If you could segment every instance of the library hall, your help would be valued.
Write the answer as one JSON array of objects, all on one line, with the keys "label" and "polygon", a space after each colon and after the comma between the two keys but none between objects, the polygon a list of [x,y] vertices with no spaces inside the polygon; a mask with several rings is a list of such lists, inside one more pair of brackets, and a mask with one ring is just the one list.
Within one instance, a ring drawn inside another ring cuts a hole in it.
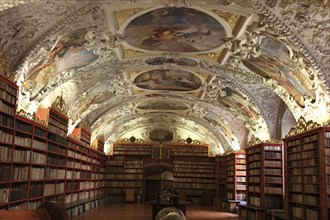
[{"label": "library hall", "polygon": [[248,220],[330,220],[330,0],[0,0],[0,220]]}]

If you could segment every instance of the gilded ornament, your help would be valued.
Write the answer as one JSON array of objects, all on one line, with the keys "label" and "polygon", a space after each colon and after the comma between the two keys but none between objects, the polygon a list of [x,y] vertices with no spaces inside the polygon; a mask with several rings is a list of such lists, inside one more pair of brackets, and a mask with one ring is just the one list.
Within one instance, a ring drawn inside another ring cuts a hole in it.
[{"label": "gilded ornament", "polygon": [[105,140],[104,135],[100,135],[100,137],[99,135],[97,139],[102,142],[106,141]]},{"label": "gilded ornament", "polygon": [[119,27],[129,18],[134,15],[146,9],[140,8],[132,8],[134,9],[129,9],[117,11],[115,12],[117,19]]},{"label": "gilded ornament", "polygon": [[125,56],[131,57],[132,56],[136,56],[144,54],[143,52],[131,49],[125,49]]},{"label": "gilded ornament", "polygon": [[68,137],[74,140],[79,141],[80,141],[80,138],[75,136],[71,134],[69,134]]},{"label": "gilded ornament", "polygon": [[2,75],[11,81],[14,81],[14,77],[15,77],[12,71],[11,72],[10,64],[8,62],[7,58],[3,52],[1,50],[0,52],[0,75]]},{"label": "gilded ornament", "polygon": [[179,139],[177,142],[177,144],[185,144],[196,145],[200,145],[201,143],[201,142],[197,140],[193,140],[190,138],[191,139],[188,138],[186,139]]},{"label": "gilded ornament", "polygon": [[[129,138],[125,138],[123,139],[118,143],[132,144],[132,143]],[[134,144],[138,144],[147,143],[145,141],[140,138],[137,138],[134,142]]]},{"label": "gilded ornament", "polygon": [[258,145],[259,144],[265,143],[268,144],[283,144],[282,140],[273,139],[265,140],[262,141],[258,138],[254,136],[252,136],[252,137],[248,144],[249,147]]},{"label": "gilded ornament", "polygon": [[289,133],[285,136],[286,138],[297,135],[302,133],[316,128],[321,127],[321,125],[315,122],[311,121],[306,122],[305,118],[301,117],[300,117],[296,125],[290,129]]},{"label": "gilded ornament", "polygon": [[88,131],[89,133],[90,131],[90,123],[88,117],[85,118],[85,119],[80,122],[80,128],[82,128]]},{"label": "gilded ornament", "polygon": [[240,15],[229,12],[221,11],[217,10],[213,10],[213,14],[214,13],[225,20],[228,23],[232,30],[233,30],[238,21],[240,17]]},{"label": "gilded ornament", "polygon": [[63,98],[63,93],[61,93],[61,96],[57,96],[56,100],[52,103],[51,107],[56,110],[65,115],[66,115],[66,110],[67,112],[65,100]]},{"label": "gilded ornament", "polygon": [[35,121],[35,113],[31,114],[27,112],[22,109],[18,112],[17,113],[18,115],[22,117],[26,118],[30,120]]}]

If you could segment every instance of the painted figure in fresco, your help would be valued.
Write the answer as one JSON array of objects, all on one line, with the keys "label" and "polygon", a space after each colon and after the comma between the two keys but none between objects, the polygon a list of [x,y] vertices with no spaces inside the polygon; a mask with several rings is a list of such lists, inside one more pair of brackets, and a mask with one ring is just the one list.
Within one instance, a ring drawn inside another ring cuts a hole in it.
[{"label": "painted figure in fresco", "polygon": [[[26,84],[25,90],[29,89],[31,90],[42,87],[48,84],[50,80],[59,74],[68,69],[74,68],[78,68],[89,64],[94,61],[99,57],[91,51],[87,51],[83,45],[87,42],[85,39],[86,32],[88,31],[84,28],[73,31],[62,37],[56,44],[52,50],[45,59],[40,62],[27,73],[25,78]],[[28,82],[33,82],[32,85]]]},{"label": "painted figure in fresco", "polygon": [[221,46],[222,40],[226,38],[226,33],[224,27],[214,18],[202,12],[189,8],[170,8],[162,8],[151,11],[134,19],[127,27],[124,32],[125,39],[130,44],[141,49],[167,51],[178,52],[189,52],[206,51]]},{"label": "painted figure in fresco", "polygon": [[134,81],[135,85],[139,87],[144,89],[157,90],[163,90],[184,91],[190,91],[198,89],[200,87],[201,83],[200,79],[191,73],[179,70],[175,71],[171,70],[153,70],[141,74],[137,77],[136,77]]},{"label": "painted figure in fresco", "polygon": [[[227,94],[228,92],[230,95],[219,99],[220,103],[224,104],[226,107],[231,108],[237,111],[244,117],[250,120],[256,120],[259,118],[259,114],[255,111],[245,98],[237,92],[233,90],[228,87],[225,88]],[[230,89],[230,93],[229,91]]]},{"label": "painted figure in fresco", "polygon": [[203,43],[203,36],[207,36],[211,35],[211,31],[205,23],[200,31],[197,27],[190,28],[192,27],[187,28],[177,27],[160,27],[154,30],[154,32],[147,38],[142,41],[142,45],[146,45],[164,42],[165,41],[169,41],[184,42],[195,43],[198,39],[200,43]]},{"label": "painted figure in fresco", "polygon": [[294,99],[299,106],[304,107],[305,105],[305,98],[310,98],[311,100],[315,100],[316,96],[312,83],[308,79],[308,77],[304,77],[303,73],[291,59],[290,55],[290,51],[280,42],[271,38],[264,38],[260,46],[261,54],[259,57],[254,58],[250,58],[246,66],[256,73],[262,76],[267,78],[271,78],[277,81]]}]

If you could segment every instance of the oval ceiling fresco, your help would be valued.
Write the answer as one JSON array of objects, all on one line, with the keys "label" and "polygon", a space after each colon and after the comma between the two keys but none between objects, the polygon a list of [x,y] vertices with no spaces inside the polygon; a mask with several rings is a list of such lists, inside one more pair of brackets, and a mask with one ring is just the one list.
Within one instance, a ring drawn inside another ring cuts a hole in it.
[{"label": "oval ceiling fresco", "polygon": [[157,69],[158,70],[153,70],[145,72],[137,76],[134,80],[134,84],[138,87],[143,89],[154,90],[182,91],[193,91],[199,88],[202,83],[200,79],[192,73],[185,71],[181,70],[177,70]]},{"label": "oval ceiling fresco", "polygon": [[226,37],[226,32],[223,26],[214,18],[200,11],[190,8],[180,8],[171,7],[167,8],[161,8],[146,13],[136,18],[130,22],[124,31],[124,37],[127,43],[135,47],[146,50],[155,51],[178,52],[201,52],[213,49],[221,45]]},{"label": "oval ceiling fresco", "polygon": [[138,105],[138,109],[145,110],[188,110],[188,107],[184,104],[178,102],[158,101],[156,102],[145,102]]}]

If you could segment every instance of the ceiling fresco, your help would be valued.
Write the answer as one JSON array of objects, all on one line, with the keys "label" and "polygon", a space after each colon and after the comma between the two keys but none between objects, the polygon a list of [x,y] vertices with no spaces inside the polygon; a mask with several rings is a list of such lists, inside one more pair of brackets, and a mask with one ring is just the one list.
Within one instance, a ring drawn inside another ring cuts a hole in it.
[{"label": "ceiling fresco", "polygon": [[312,82],[308,78],[308,74],[303,72],[296,63],[292,60],[290,50],[284,45],[279,41],[272,38],[266,37],[261,40],[261,43],[258,49],[260,50],[261,54],[257,57],[253,57],[243,62],[248,68],[265,78],[269,78],[273,79],[291,95],[299,106],[304,107],[305,99],[310,99],[315,102],[316,96]]},{"label": "ceiling fresco", "polygon": [[[199,143],[208,144],[212,156],[247,147],[248,141],[255,137],[261,140],[282,139],[280,122],[288,111],[295,121],[301,117],[322,124],[330,120],[330,89],[329,34],[327,22],[330,18],[330,3],[326,1],[317,1],[215,0],[206,1],[188,0],[95,0],[73,1],[12,0],[0,2],[0,55],[7,59],[13,72],[11,78],[19,85],[18,111],[29,117],[40,108],[49,107],[61,94],[66,104],[66,113],[69,119],[69,133],[77,126],[88,123],[92,133],[92,141],[101,136],[105,138],[105,151],[111,153],[113,143],[133,136],[145,142],[159,143],[161,139],[173,143],[177,143],[189,137]],[[168,134],[172,138],[163,138]]]},{"label": "ceiling fresco", "polygon": [[157,101],[159,100],[151,102],[150,101],[146,102],[144,102],[138,105],[137,108],[143,110],[164,110],[175,111],[184,110],[188,110],[189,108],[188,106],[182,103],[178,102],[172,102],[164,100],[165,101]]},{"label": "ceiling fresco", "polygon": [[164,65],[168,64],[169,65],[174,64],[180,66],[197,66],[197,62],[194,60],[186,58],[171,58],[161,57],[157,57],[155,58],[151,58],[146,60],[145,62],[150,65]]},{"label": "ceiling fresco", "polygon": [[139,16],[130,22],[125,29],[124,33],[124,37],[128,44],[141,49],[152,51],[177,52],[185,53],[188,52],[201,52],[213,49],[219,46],[226,37],[226,33],[224,27],[215,19],[209,15],[198,10],[190,8],[181,8],[169,7],[156,9]]},{"label": "ceiling fresco", "polygon": [[137,76],[134,80],[134,84],[138,87],[143,89],[152,90],[160,90],[181,91],[190,91],[197,90],[201,85],[201,80],[196,76],[192,73],[186,71],[173,69],[171,70],[165,69],[158,69],[156,70],[152,70],[141,74]]},{"label": "ceiling fresco", "polygon": [[32,98],[36,96],[44,86],[47,86],[52,79],[59,74],[69,69],[78,68],[89,64],[96,60],[99,57],[91,51],[86,50],[84,46],[86,42],[85,35],[87,34],[87,30],[85,28],[81,28],[68,33],[59,39],[56,44],[46,58],[42,60],[30,69],[25,75],[25,81],[22,87],[22,92],[25,93],[27,92],[30,93]]}]

